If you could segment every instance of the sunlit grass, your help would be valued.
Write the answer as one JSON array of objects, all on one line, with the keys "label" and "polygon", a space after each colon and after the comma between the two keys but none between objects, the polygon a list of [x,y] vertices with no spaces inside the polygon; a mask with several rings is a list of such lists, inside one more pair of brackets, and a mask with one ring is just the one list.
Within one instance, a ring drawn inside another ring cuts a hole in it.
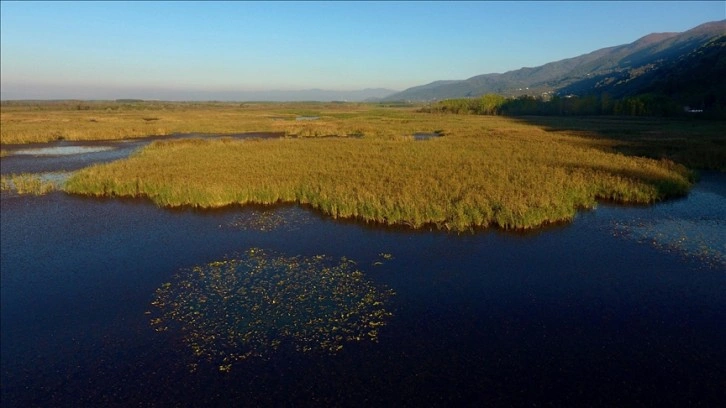
[{"label": "sunlit grass", "polygon": [[[691,173],[669,160],[670,154],[647,154],[661,161],[623,155],[649,153],[646,146],[665,146],[660,135],[676,128],[677,135],[700,134],[703,125],[646,121],[635,125],[613,119],[606,123],[584,119],[521,119],[468,115],[445,115],[420,112],[417,107],[384,107],[373,104],[311,103],[129,103],[97,102],[86,106],[42,104],[37,106],[2,104],[2,143],[22,143],[55,140],[114,139],[176,133],[209,133],[276,132],[287,137],[273,140],[239,141],[228,139],[213,141],[192,140],[156,142],[129,159],[81,170],[64,188],[68,192],[93,195],[144,196],[161,206],[219,207],[234,204],[302,203],[335,217],[419,228],[426,226],[459,231],[477,227],[528,228],[571,219],[579,208],[592,208],[599,198],[627,203],[648,203],[688,193]],[[702,148],[711,144],[681,142],[672,132],[668,134],[668,145]],[[430,140],[415,141],[415,133],[434,133],[444,135]],[[718,145],[720,136],[706,129],[705,140]],[[300,117],[315,117],[315,120],[295,120]]]},{"label": "sunlit grass", "polygon": [[[352,103],[261,103],[181,102],[102,102],[67,101],[63,102],[3,102],[0,106],[0,144],[25,143],[61,140],[107,140],[182,133],[232,134],[247,132],[274,132],[291,137],[313,137],[330,136],[406,139],[416,132],[482,131],[479,118],[463,115],[422,113],[419,106],[384,107],[376,104]],[[502,123],[503,129],[515,127],[520,122],[568,135],[580,135],[588,138],[607,139],[610,146],[626,154],[669,159],[690,167],[726,170],[726,135],[723,122],[689,119],[601,117],[519,117],[510,121],[494,118],[489,123]],[[295,120],[300,117],[317,117],[317,120]]]},{"label": "sunlit grass", "polygon": [[[326,110],[315,111],[322,119],[295,123],[286,121],[286,126],[312,126],[319,130],[318,135],[343,134],[350,128],[363,133],[363,138],[289,138],[254,141],[219,140],[213,141],[189,140],[156,142],[129,159],[81,170],[67,183],[66,190],[73,193],[96,195],[145,196],[161,206],[221,207],[232,204],[293,202],[310,205],[336,218],[352,218],[371,222],[420,228],[426,226],[459,231],[480,227],[533,228],[544,224],[572,219],[579,208],[592,208],[600,198],[627,203],[650,203],[670,196],[686,194],[690,186],[689,173],[685,168],[672,162],[625,156],[612,150],[608,141],[589,139],[561,132],[553,133],[536,126],[501,117],[488,117],[417,114],[409,110],[368,109],[347,112],[345,119],[326,119]],[[432,132],[442,130],[445,136],[424,141],[414,141],[412,134],[418,131]]]},{"label": "sunlit grass", "polygon": [[20,174],[12,174],[0,176],[0,190],[5,191],[12,191],[22,195],[42,195],[61,189],[64,182],[69,173],[50,173],[42,174],[22,173]]},{"label": "sunlit grass", "polygon": [[[414,108],[373,108],[369,104],[277,103],[154,103],[120,104],[112,102],[88,103],[89,109],[75,109],[73,105],[48,103],[39,105],[25,104],[10,105],[2,104],[0,112],[0,144],[45,142],[57,140],[105,140],[134,138],[152,135],[168,135],[178,133],[199,133],[232,134],[246,132],[279,132],[289,136],[375,136],[394,136],[385,125],[388,120],[400,117],[399,111],[412,112]],[[319,116],[315,121],[299,121],[295,119],[301,116]],[[424,131],[427,129],[412,129],[412,131]]]}]

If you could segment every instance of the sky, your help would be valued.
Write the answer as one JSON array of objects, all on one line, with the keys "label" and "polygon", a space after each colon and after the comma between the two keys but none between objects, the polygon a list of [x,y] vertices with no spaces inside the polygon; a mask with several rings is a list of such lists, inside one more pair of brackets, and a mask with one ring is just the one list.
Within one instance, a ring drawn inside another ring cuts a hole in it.
[{"label": "sky", "polygon": [[466,79],[476,75],[508,71],[578,56],[601,48],[629,43],[652,32],[682,32],[708,21],[726,20],[726,1],[565,2],[418,2],[414,1],[394,2],[259,2],[147,2],[60,2],[0,1],[0,99],[99,99],[134,98],[153,99],[155,95],[201,91],[208,92],[321,89],[332,90],[354,90],[368,88],[405,89],[439,80]]}]

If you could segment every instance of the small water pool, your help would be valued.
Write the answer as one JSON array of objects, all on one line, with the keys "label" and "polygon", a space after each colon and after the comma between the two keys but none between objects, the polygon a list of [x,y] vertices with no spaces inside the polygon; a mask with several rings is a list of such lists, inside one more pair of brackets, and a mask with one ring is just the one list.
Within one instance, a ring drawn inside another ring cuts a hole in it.
[{"label": "small water pool", "polygon": [[80,154],[101,152],[115,149],[114,147],[108,146],[53,146],[55,147],[34,148],[18,150],[11,152],[11,154],[20,155],[47,156],[56,156]]}]

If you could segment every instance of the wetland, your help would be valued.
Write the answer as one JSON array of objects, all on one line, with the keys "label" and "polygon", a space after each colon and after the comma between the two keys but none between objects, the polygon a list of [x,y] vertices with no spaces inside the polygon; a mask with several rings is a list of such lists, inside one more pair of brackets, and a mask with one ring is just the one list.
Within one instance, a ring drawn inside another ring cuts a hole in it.
[{"label": "wetland", "polygon": [[[37,141],[31,128],[11,134],[4,124],[12,118],[19,127],[21,116],[3,116],[2,176],[29,174],[57,184],[41,194],[21,194],[10,186],[0,192],[2,406],[398,405],[439,406],[484,404],[513,406],[716,405],[723,400],[726,317],[726,175],[717,171],[700,171],[697,178],[668,158],[647,159],[623,154],[644,150],[638,135],[600,135],[592,130],[628,123],[538,123],[535,117],[526,126],[511,119],[418,115],[410,111],[371,112],[375,107],[277,105],[256,111],[257,129],[231,126],[229,132],[200,125],[199,129],[173,128],[151,139]],[[526,199],[499,203],[524,213],[559,185],[570,186],[571,206],[559,220],[521,229],[493,221],[476,225],[455,216],[458,203],[477,203],[486,187]],[[371,197],[396,197],[398,204],[427,190],[442,194],[457,188],[458,201],[438,200],[442,219],[418,223],[399,205],[403,223],[346,215],[336,198],[355,190],[363,207]],[[177,117],[176,105],[150,112],[91,110],[95,123],[72,111],[71,122],[101,124],[117,115],[159,118],[146,123],[161,126]],[[337,206],[285,197],[286,188],[299,193],[301,185],[315,185],[315,192]],[[66,186],[75,177],[106,185],[106,194],[79,193]],[[531,183],[516,167],[544,163],[551,172]],[[246,201],[240,191],[259,178],[274,189],[250,191]],[[496,169],[476,157],[514,169],[503,174],[508,184],[497,184]],[[628,206],[622,198],[642,187],[650,194]],[[682,123],[661,125],[664,134],[683,135]],[[446,184],[450,175],[470,174],[471,183]],[[239,107],[224,106],[216,115],[250,114]],[[698,149],[723,137],[703,131]],[[553,189],[533,193],[529,202],[525,195],[538,181]],[[597,182],[576,184],[594,167]],[[443,172],[445,162],[452,162],[465,173]],[[537,160],[509,154],[509,150],[527,152]],[[629,127],[651,130],[651,124],[638,122]],[[327,166],[315,161],[315,155],[329,159]],[[298,116],[317,116],[317,120],[297,121]],[[404,167],[387,167],[386,162],[407,163]],[[229,137],[254,130],[257,136]],[[385,176],[379,181],[366,164]],[[393,196],[395,189],[407,191],[407,196]],[[182,116],[204,116],[193,109]],[[178,196],[182,205],[162,197]],[[233,186],[230,200],[224,186]],[[433,135],[417,141],[415,134]]]}]

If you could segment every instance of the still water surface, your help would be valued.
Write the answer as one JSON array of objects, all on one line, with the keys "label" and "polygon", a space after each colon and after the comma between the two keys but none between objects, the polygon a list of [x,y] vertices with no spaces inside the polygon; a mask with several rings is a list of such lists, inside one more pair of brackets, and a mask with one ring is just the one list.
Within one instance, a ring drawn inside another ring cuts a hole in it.
[{"label": "still water surface", "polygon": [[[420,406],[485,405],[621,406],[634,404],[650,406],[720,405],[726,396],[726,227],[726,175],[706,174],[688,197],[648,207],[599,206],[596,210],[580,213],[572,223],[527,234],[486,231],[464,234],[382,228],[359,223],[335,221],[301,207],[237,208],[209,211],[159,209],[144,200],[92,199],[56,193],[36,198],[2,193],[1,208],[2,406],[85,406],[334,405],[357,406],[386,405]],[[236,363],[228,373],[202,361],[192,373],[189,367],[195,360],[178,331],[154,332],[148,316],[156,290],[182,270],[242,253],[253,247],[290,256],[324,256],[351,259],[369,282],[396,292],[386,303],[392,314],[375,341],[348,342],[339,353],[302,352],[284,348]],[[282,220],[268,228],[253,227],[260,216]],[[63,166],[44,164],[43,171],[70,170]],[[380,254],[392,255],[384,263]]]}]

